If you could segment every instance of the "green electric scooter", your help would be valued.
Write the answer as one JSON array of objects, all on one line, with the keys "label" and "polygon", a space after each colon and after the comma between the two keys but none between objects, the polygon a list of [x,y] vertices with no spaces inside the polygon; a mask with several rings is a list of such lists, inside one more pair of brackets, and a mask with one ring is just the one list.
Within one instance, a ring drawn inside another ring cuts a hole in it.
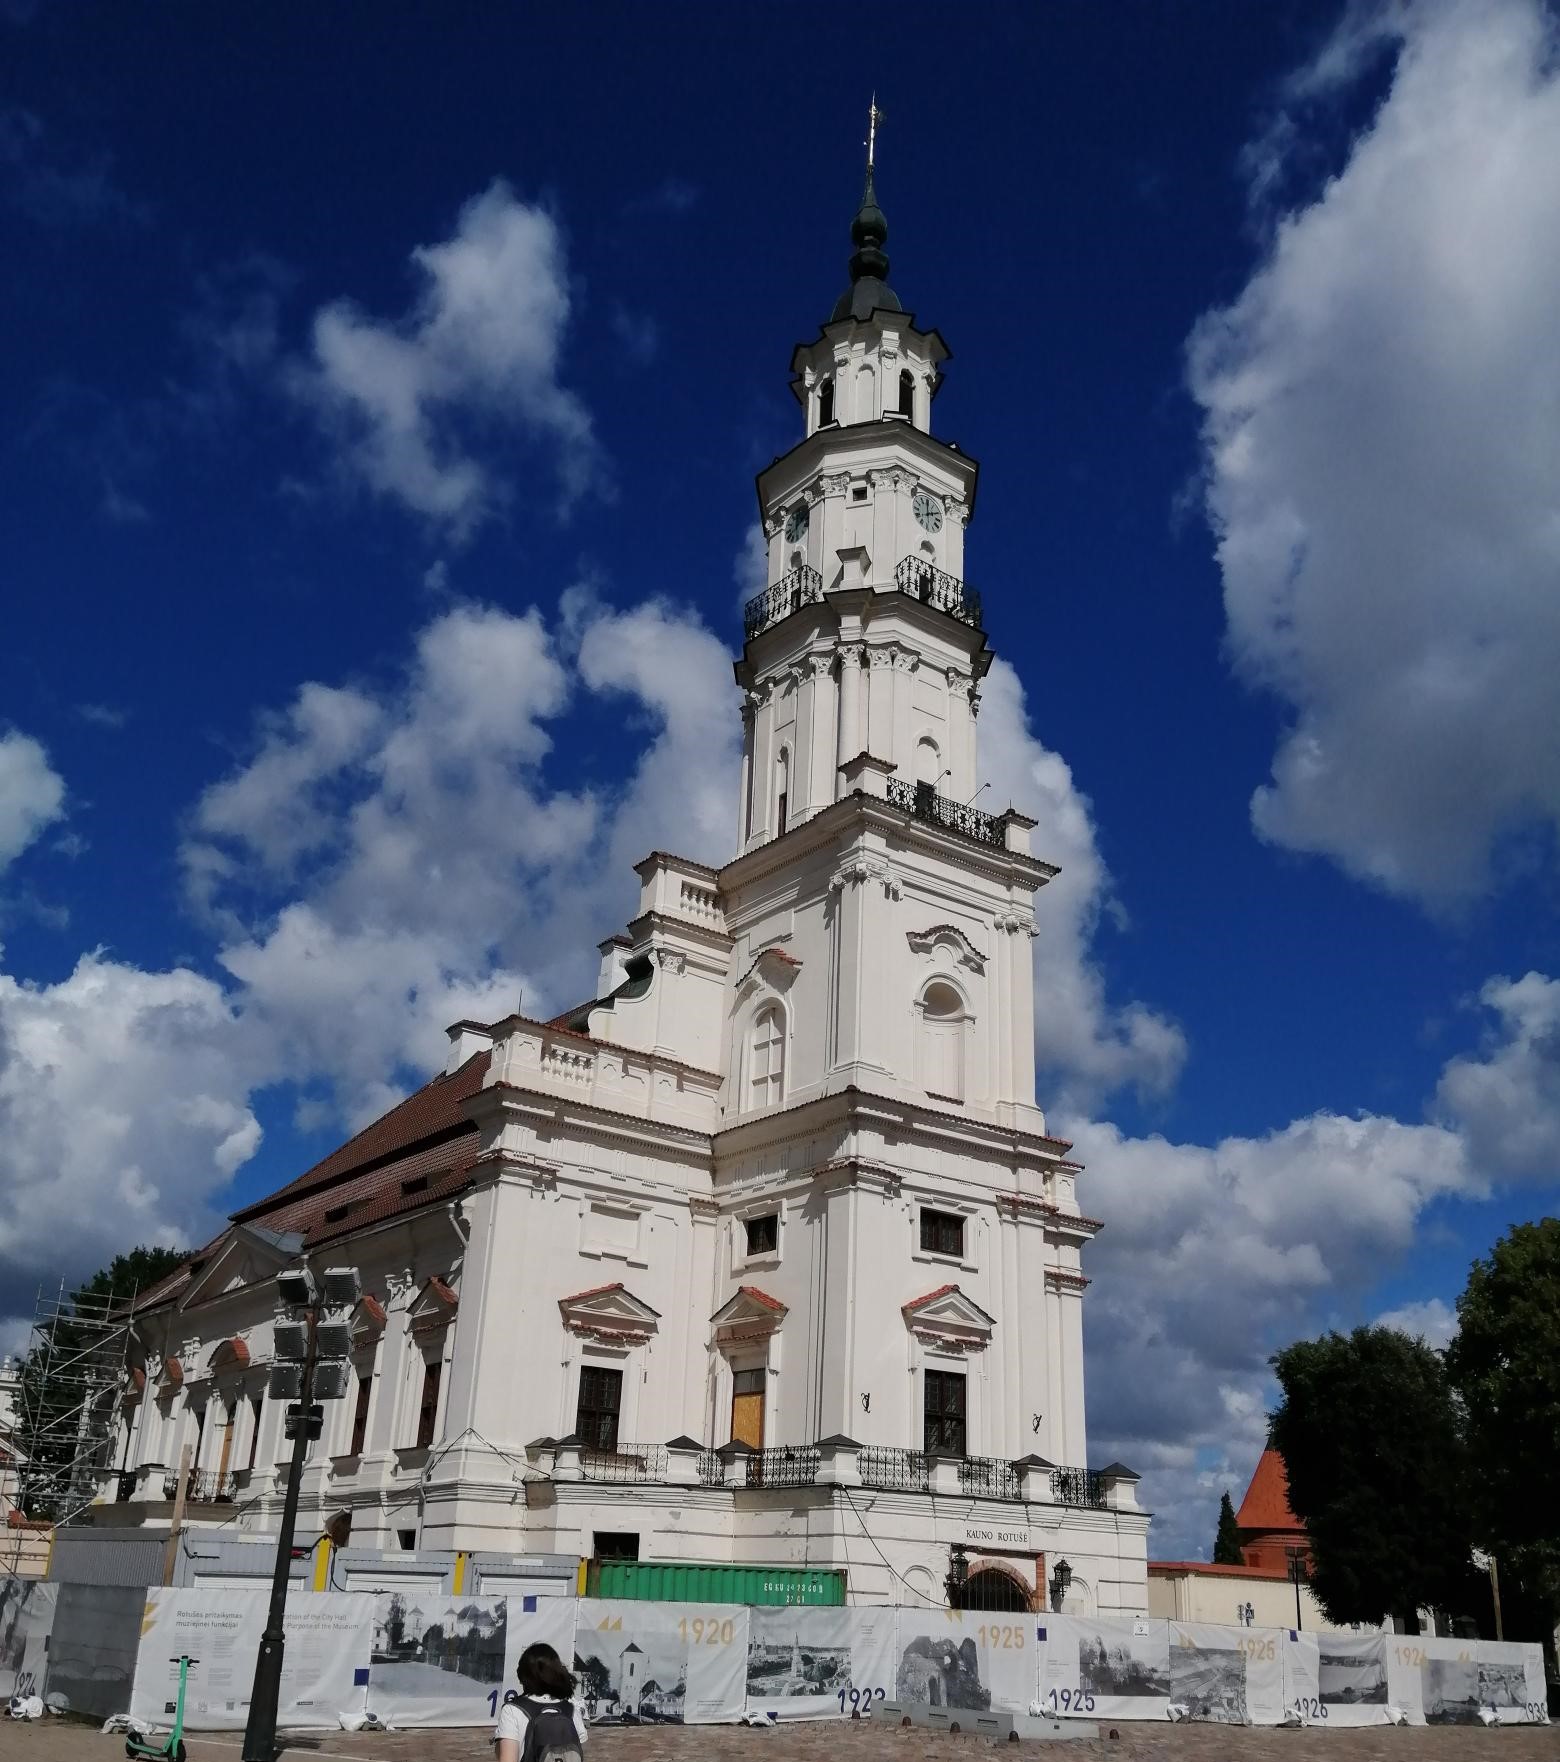
[{"label": "green electric scooter", "polygon": [[186,1762],[186,1748],[183,1739],[186,1693],[189,1670],[200,1663],[198,1659],[185,1655],[171,1661],[179,1664],[179,1682],[173,1725],[166,1739],[155,1743],[133,1730],[126,1737],[125,1752],[127,1757],[142,1759],[161,1759],[165,1762]]}]

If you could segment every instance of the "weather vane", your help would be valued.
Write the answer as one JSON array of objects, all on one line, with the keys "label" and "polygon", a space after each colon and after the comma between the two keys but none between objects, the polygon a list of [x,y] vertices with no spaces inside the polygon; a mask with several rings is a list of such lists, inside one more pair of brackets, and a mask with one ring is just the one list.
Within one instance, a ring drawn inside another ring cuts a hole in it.
[{"label": "weather vane", "polygon": [[884,119],[884,114],[877,105],[874,92],[869,112],[869,134],[865,143],[867,150],[867,168],[869,173],[875,168],[875,146],[878,127]]}]

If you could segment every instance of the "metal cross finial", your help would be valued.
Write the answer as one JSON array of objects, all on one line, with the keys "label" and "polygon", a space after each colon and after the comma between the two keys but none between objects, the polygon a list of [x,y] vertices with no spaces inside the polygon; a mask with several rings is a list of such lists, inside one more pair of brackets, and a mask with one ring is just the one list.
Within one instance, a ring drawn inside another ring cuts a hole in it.
[{"label": "metal cross finial", "polygon": [[870,173],[875,168],[875,146],[877,130],[885,115],[877,105],[874,92],[869,111],[869,134],[865,143],[867,150],[867,168]]}]

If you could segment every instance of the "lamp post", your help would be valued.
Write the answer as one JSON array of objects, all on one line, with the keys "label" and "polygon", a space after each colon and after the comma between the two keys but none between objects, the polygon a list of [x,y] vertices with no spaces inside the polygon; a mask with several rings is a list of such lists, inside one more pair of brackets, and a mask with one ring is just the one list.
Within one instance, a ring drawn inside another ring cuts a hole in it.
[{"label": "lamp post", "polygon": [[1288,1575],[1295,1589],[1296,1631],[1302,1628],[1302,1612],[1300,1588],[1305,1576],[1305,1550],[1291,1545],[1287,1550]]},{"label": "lamp post", "polygon": [[945,1578],[945,1586],[949,1607],[956,1610],[963,1606],[963,1597],[968,1578],[968,1561],[967,1552],[963,1544],[954,1544],[950,1547],[949,1564]]},{"label": "lamp post", "polygon": [[1073,1573],[1069,1562],[1065,1558],[1058,1560],[1050,1576],[1050,1605],[1052,1612],[1060,1612],[1072,1580]]},{"label": "lamp post", "polygon": [[323,1273],[323,1290],[306,1264],[278,1275],[278,1297],[288,1313],[276,1321],[273,1334],[273,1363],[268,1392],[272,1399],[288,1400],[283,1434],[292,1442],[268,1614],[259,1648],[242,1751],[243,1762],[275,1762],[277,1717],[285,1648],[285,1610],[302,1473],[309,1442],[322,1436],[323,1401],[344,1395],[349,1371],[350,1323],[347,1317],[362,1292],[356,1269],[334,1266]]}]

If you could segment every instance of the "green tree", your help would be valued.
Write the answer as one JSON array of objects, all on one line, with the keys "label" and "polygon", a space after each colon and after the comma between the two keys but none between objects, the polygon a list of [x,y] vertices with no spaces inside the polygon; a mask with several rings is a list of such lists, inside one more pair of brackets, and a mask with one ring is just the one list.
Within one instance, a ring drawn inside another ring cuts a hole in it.
[{"label": "green tree", "polygon": [[1415,1633],[1420,1606],[1460,1613],[1474,1605],[1467,1462],[1461,1412],[1440,1355],[1420,1341],[1386,1327],[1361,1327],[1353,1333],[1294,1343],[1271,1359],[1284,1397],[1272,1418],[1272,1442],[1286,1463],[1291,1504],[1309,1533],[1313,1559],[1310,1584],[1331,1623],[1374,1622],[1394,1613]]},{"label": "green tree", "polygon": [[59,1520],[93,1496],[96,1474],[111,1465],[102,1461],[79,1467],[82,1437],[92,1429],[92,1420],[121,1396],[117,1375],[127,1353],[129,1301],[170,1274],[186,1258],[182,1251],[145,1245],[118,1256],[74,1291],[62,1310],[35,1339],[20,1368],[22,1393],[15,1437],[22,1463],[23,1504],[29,1517]]},{"label": "green tree", "polygon": [[1228,1490],[1224,1490],[1221,1497],[1217,1528],[1212,1557],[1213,1563],[1223,1565],[1239,1565],[1243,1563],[1236,1516]]},{"label": "green tree", "polygon": [[1475,1539],[1495,1557],[1500,1577],[1505,1630],[1516,1637],[1552,1636],[1560,1614],[1560,1519],[1550,1494],[1560,1453],[1560,1218],[1514,1226],[1494,1246],[1488,1259],[1475,1261],[1457,1306],[1459,1329],[1447,1352],[1447,1371],[1465,1406]]}]

